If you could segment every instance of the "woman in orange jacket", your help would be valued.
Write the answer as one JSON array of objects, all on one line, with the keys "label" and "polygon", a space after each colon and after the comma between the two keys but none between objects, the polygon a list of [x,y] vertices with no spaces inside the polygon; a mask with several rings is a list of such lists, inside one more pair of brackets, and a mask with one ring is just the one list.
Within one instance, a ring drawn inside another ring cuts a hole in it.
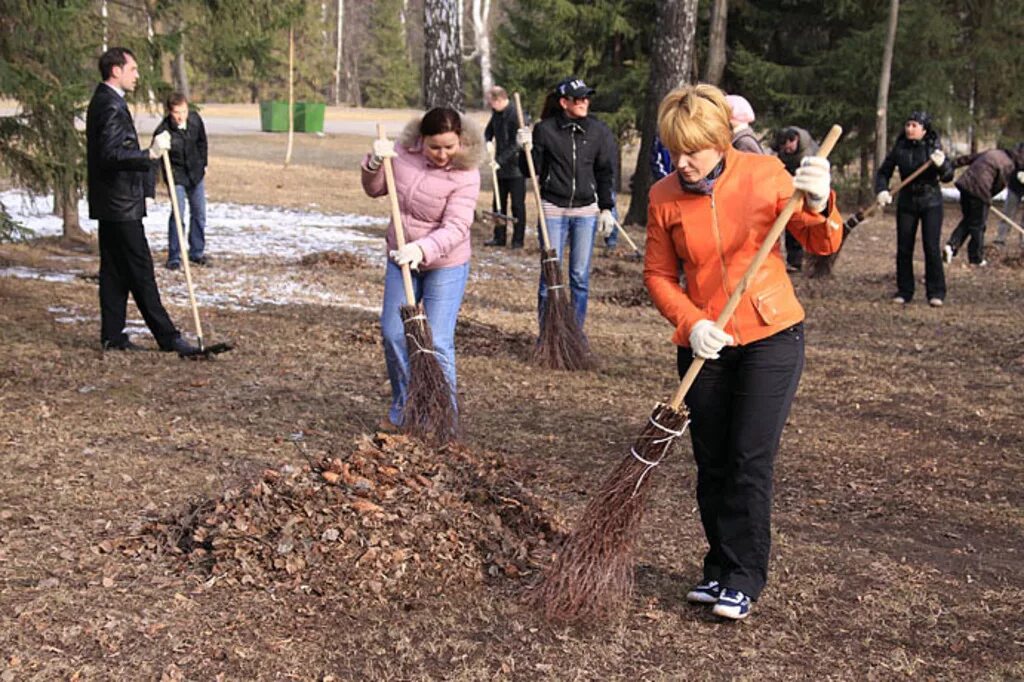
[{"label": "woman in orange jacket", "polygon": [[731,148],[730,110],[723,93],[713,86],[703,84],[675,89],[660,104],[658,115],[659,136],[671,153],[677,169],[650,188],[644,279],[655,305],[675,328],[672,340],[678,347],[678,370],[681,378],[696,355],[707,360],[685,400],[691,416],[690,432],[698,470],[697,499],[709,548],[703,562],[703,579],[686,595],[689,602],[711,604],[716,615],[733,619],[745,618],[766,583],[769,553],[773,466],[783,427],[797,388],[804,361],[803,309],[797,299],[777,245],[752,280],[724,331],[714,324],[795,188],[805,192],[805,201],[786,228],[810,252],[825,255],[839,250],[843,222],[835,207],[827,159],[807,156],[793,177],[776,157],[745,153]]}]

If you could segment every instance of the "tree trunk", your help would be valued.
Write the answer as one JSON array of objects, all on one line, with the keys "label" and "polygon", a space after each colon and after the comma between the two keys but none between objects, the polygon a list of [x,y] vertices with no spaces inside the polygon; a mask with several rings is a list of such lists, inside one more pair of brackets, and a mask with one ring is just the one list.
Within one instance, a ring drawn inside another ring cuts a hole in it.
[{"label": "tree trunk", "polygon": [[463,111],[461,60],[462,49],[459,40],[459,30],[460,20],[457,0],[424,0],[424,69],[423,86],[425,108],[444,106]]},{"label": "tree trunk", "polygon": [[109,16],[107,0],[102,0],[101,5],[102,40],[102,51],[106,52],[108,48],[108,41],[109,31],[108,22]]},{"label": "tree trunk", "polygon": [[337,0],[337,22],[336,29],[337,33],[334,76],[334,104],[337,105],[341,104],[341,73],[342,67],[343,45],[344,5],[344,0]]},{"label": "tree trunk", "polygon": [[189,100],[191,100],[190,85],[187,74],[185,52],[185,34],[179,25],[180,42],[173,61],[172,70],[173,81],[175,90],[183,94]]},{"label": "tree trunk", "polygon": [[491,6],[491,0],[473,0],[472,9],[474,28],[474,38],[480,64],[483,107],[487,106],[487,95],[494,84],[492,72],[491,49],[489,18]]},{"label": "tree trunk", "polygon": [[64,241],[81,243],[90,241],[90,236],[81,228],[78,206],[78,192],[76,187],[66,181],[58,180],[59,186],[55,188],[55,201],[59,202],[62,219],[62,232]]},{"label": "tree trunk", "polygon": [[661,27],[663,32],[651,41],[656,41],[651,50],[651,72],[643,114],[641,145],[632,184],[632,200],[625,220],[626,224],[647,224],[648,192],[652,180],[649,160],[657,126],[657,108],[663,98],[673,89],[690,81],[692,70],[698,0],[658,0],[655,25]]},{"label": "tree trunk", "polygon": [[713,0],[710,18],[709,32],[708,55],[704,79],[707,82],[719,86],[723,77],[726,64],[726,45],[728,10],[728,0]]},{"label": "tree trunk", "polygon": [[875,135],[875,169],[879,167],[884,160],[887,152],[887,110],[892,64],[899,10],[899,0],[890,0],[890,4],[886,40],[884,47],[877,99]]},{"label": "tree trunk", "polygon": [[294,93],[294,54],[295,50],[294,35],[294,28],[290,25],[289,30],[288,80],[288,134],[286,152],[284,163],[285,169],[289,166],[292,154],[294,137],[294,108],[295,104]]}]

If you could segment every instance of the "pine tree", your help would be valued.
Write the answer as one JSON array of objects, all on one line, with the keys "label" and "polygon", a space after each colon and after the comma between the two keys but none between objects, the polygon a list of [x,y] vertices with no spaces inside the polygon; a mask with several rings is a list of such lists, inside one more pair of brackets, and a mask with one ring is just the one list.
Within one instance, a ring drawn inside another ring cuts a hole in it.
[{"label": "pine tree", "polygon": [[89,0],[56,0],[48,3],[31,0],[3,0],[0,15],[0,96],[16,100],[20,108],[15,115],[0,119],[0,161],[19,184],[35,192],[55,195],[62,219],[65,240],[81,241],[88,239],[79,222],[78,201],[86,174],[84,134],[75,128],[75,121],[82,118],[92,88],[99,78],[95,63],[100,33]]},{"label": "pine tree", "polygon": [[639,95],[646,91],[648,74],[648,46],[659,29],[651,19],[654,14],[654,0],[521,0],[507,7],[505,21],[495,29],[495,81],[510,91],[521,91],[525,109],[539,112],[545,96],[562,79],[572,75],[582,78],[597,91],[592,100],[591,112],[605,122],[620,136],[625,136],[639,129],[639,111],[644,103]]},{"label": "pine tree", "polygon": [[419,101],[419,84],[417,74],[408,59],[405,47],[404,30],[400,18],[403,0],[377,0],[370,16],[369,45],[363,56],[363,73],[362,86],[366,104],[373,107],[398,108],[417,105]]}]

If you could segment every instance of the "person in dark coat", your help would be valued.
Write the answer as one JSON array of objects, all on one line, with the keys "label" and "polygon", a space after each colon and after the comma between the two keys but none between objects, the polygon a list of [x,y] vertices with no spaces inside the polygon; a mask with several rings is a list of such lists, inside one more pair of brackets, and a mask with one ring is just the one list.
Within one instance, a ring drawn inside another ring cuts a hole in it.
[{"label": "person in dark coat", "polygon": [[[166,115],[154,132],[154,136],[167,130],[171,137],[171,147],[169,153],[177,199],[183,221],[186,198],[189,212],[188,257],[192,263],[203,266],[209,264],[205,254],[206,202],[204,179],[208,160],[208,144],[204,124],[198,113],[190,111],[187,99],[182,93],[174,92],[166,100]],[[176,271],[180,266],[181,252],[173,213],[168,220],[168,253],[166,267]]]},{"label": "person in dark coat", "polygon": [[[816,154],[818,150],[818,145],[813,139],[808,131],[798,127],[792,126],[782,130],[776,138],[773,148],[776,153],[790,174],[794,175],[804,157]],[[787,271],[791,273],[800,272],[803,260],[803,249],[799,242],[787,231],[785,237]]]},{"label": "person in dark coat", "polygon": [[918,224],[921,225],[922,245],[925,257],[925,273],[926,293],[929,304],[934,307],[943,305],[946,289],[940,244],[943,215],[943,201],[939,183],[953,180],[953,167],[941,148],[941,143],[927,112],[913,111],[905,122],[903,131],[896,140],[892,149],[877,170],[875,181],[876,201],[883,207],[893,201],[888,186],[894,170],[898,168],[901,178],[906,178],[931,159],[932,165],[910,183],[900,190],[897,205],[897,243],[896,266],[897,288],[893,301],[898,304],[910,303],[914,295],[915,279],[913,268],[913,254]]},{"label": "person in dark coat", "polygon": [[[1007,187],[1007,193],[1003,213],[1018,224],[1022,222],[1021,218],[1018,214],[1022,206],[1022,196],[1024,196],[1024,171],[1019,171],[1008,178]],[[1006,220],[1001,219],[997,227],[997,235],[993,243],[998,246],[1004,246],[1007,241],[1007,233],[1011,231],[1016,232],[1018,245],[1024,250],[1024,234],[1012,228]],[[1024,143],[1019,143],[1016,148],[1021,148]]]},{"label": "person in dark coat", "polygon": [[[521,148],[515,139],[518,128],[518,113],[504,88],[495,85],[488,93],[492,114],[484,132],[485,139],[495,143],[495,161],[497,165],[498,186],[494,191],[495,201],[494,211],[513,216],[515,220],[511,242],[511,249],[523,248],[526,222],[525,193],[525,179],[520,167]],[[507,226],[505,221],[496,219],[493,238],[486,242],[484,246],[505,246],[507,239]]]},{"label": "person in dark coat", "polygon": [[141,220],[146,215],[145,186],[154,161],[170,148],[170,135],[157,135],[148,151],[140,149],[137,134],[124,95],[133,90],[138,79],[138,67],[134,55],[126,48],[115,47],[106,51],[99,59],[99,68],[103,82],[98,85],[88,106],[86,124],[89,218],[99,221],[101,341],[104,350],[140,350],[124,332],[128,294],[131,294],[161,350],[190,355],[198,350],[181,337],[162,304],[155,280],[152,258]]},{"label": "person in dark coat", "polygon": [[987,264],[984,258],[984,233],[991,199],[1007,185],[1009,178],[1024,169],[1024,145],[1019,145],[1012,150],[994,149],[976,154],[958,157],[953,162],[954,167],[968,166],[967,170],[954,183],[960,192],[960,200],[963,217],[948,239],[944,249],[944,261],[950,263],[965,241],[970,238],[967,246],[969,265],[982,266]]},{"label": "person in dark coat", "polygon": [[[604,235],[613,228],[615,160],[612,152],[617,146],[613,133],[603,122],[589,115],[590,98],[594,91],[579,78],[571,77],[559,83],[548,97],[542,119],[531,129],[524,127],[517,132],[517,140],[522,147],[530,140],[550,241],[560,263],[565,249],[569,249],[569,283],[578,326],[583,329],[588,305],[591,256],[598,226]],[[541,275],[538,296],[539,311],[543,311],[548,287]]]}]

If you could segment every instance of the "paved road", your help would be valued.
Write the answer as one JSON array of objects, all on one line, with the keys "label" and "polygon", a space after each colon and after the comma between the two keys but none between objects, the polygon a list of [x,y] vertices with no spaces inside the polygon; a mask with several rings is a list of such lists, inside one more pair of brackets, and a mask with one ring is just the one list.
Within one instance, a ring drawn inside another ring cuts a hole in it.
[{"label": "paved road", "polygon": [[[331,134],[348,134],[375,137],[377,121],[383,122],[390,137],[400,132],[406,122],[419,112],[415,110],[380,109],[380,110],[329,106],[326,111],[324,132]],[[213,135],[247,135],[261,132],[258,106],[242,104],[210,104],[204,106],[202,114],[208,132]],[[132,106],[140,137],[145,137],[155,129],[162,118],[162,113],[147,111],[144,106]],[[0,108],[0,116],[14,115],[17,110],[6,101]],[[488,116],[488,112],[471,112],[470,115],[484,126]],[[84,128],[84,122],[79,121],[78,128]]]}]

